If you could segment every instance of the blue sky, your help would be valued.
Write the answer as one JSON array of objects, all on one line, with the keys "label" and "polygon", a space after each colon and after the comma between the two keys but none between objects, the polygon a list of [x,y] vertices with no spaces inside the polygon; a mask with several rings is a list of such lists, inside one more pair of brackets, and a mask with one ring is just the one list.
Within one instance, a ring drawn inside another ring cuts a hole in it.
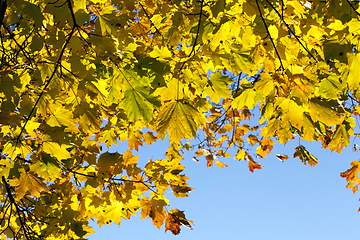
[{"label": "blue sky", "polygon": [[[304,240],[319,239],[335,240],[358,237],[358,225],[360,215],[357,211],[360,206],[359,194],[354,195],[350,189],[346,189],[346,180],[341,178],[339,174],[349,168],[352,161],[359,158],[359,153],[353,152],[351,148],[346,149],[340,154],[334,153],[321,149],[320,144],[305,142],[301,144],[306,146],[307,150],[318,158],[319,162],[316,167],[305,166],[298,158],[291,158],[298,141],[293,141],[285,146],[281,144],[275,145],[274,151],[267,158],[259,161],[263,169],[250,172],[245,161],[237,161],[229,158],[223,160],[229,167],[221,169],[215,166],[207,169],[205,160],[200,157],[200,164],[192,160],[192,154],[186,154],[183,163],[186,167],[185,174],[190,177],[189,186],[194,188],[187,198],[174,198],[170,191],[167,196],[170,200],[171,207],[177,208],[184,211],[188,219],[194,222],[193,231],[182,227],[180,235],[174,236],[170,232],[164,233],[164,226],[159,230],[153,225],[150,219],[140,220],[140,212],[129,220],[122,220],[120,227],[115,224],[94,228],[96,233],[90,236],[89,240],[106,239],[188,239],[244,239],[248,240],[263,239],[269,240],[278,239]],[[157,159],[162,157],[168,146],[166,142],[157,143],[153,146],[139,149],[140,156],[139,161],[146,161],[150,158]],[[110,151],[118,151],[122,154],[128,145],[124,143],[117,147],[113,145]],[[275,156],[276,152],[289,155],[289,159],[281,163]]]}]

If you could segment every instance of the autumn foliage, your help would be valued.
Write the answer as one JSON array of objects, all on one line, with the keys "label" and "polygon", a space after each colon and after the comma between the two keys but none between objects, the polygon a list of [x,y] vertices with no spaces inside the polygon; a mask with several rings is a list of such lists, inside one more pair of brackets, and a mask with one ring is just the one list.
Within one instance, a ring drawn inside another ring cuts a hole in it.
[{"label": "autumn foliage", "polygon": [[[92,218],[100,225],[120,222],[138,213],[144,218],[150,218],[158,229],[165,223],[165,230],[178,235],[181,225],[191,228],[192,222],[186,219],[184,212],[171,207],[164,193],[169,190],[177,197],[187,197],[192,188],[188,186],[182,162],[183,151],[194,151],[194,160],[206,161],[208,166],[226,167],[223,159],[230,156],[228,149],[235,149],[234,159],[247,161],[250,171],[262,168],[258,160],[266,157],[272,150],[275,143],[287,143],[296,137],[300,142],[293,155],[313,167],[319,162],[306,148],[302,140],[321,142],[323,148],[338,152],[350,144],[350,138],[357,135],[360,93],[360,6],[358,1],[338,0],[321,1],[279,0],[138,0],[0,0],[0,58],[0,149],[1,153],[0,166],[0,233],[4,239],[82,239],[93,232],[87,221]],[[149,159],[146,164],[139,164],[139,146],[148,146],[165,138],[169,139],[170,147],[164,150],[164,159]],[[358,162],[354,161],[351,168],[341,174],[349,183],[355,193],[360,182]],[[122,153],[106,151],[113,144],[126,144],[129,149]],[[278,158],[283,161],[290,157],[279,153]]]}]

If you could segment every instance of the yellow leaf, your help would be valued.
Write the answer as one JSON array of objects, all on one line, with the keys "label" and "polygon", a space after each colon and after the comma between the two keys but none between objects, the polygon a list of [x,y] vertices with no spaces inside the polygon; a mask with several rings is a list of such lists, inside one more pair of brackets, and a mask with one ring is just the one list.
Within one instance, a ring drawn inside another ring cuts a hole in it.
[{"label": "yellow leaf", "polygon": [[137,155],[133,156],[131,151],[130,150],[126,150],[123,155],[122,158],[123,156],[123,163],[125,166],[137,164],[139,155]]},{"label": "yellow leaf", "polygon": [[348,53],[349,71],[347,82],[351,91],[354,91],[358,89],[360,82],[360,70],[359,72],[360,66],[360,54],[356,53]]},{"label": "yellow leaf", "polygon": [[117,145],[117,141],[116,137],[115,130],[114,128],[110,128],[112,129],[102,131],[98,140],[100,142],[105,142],[106,145],[109,149],[111,146],[113,142],[116,146]]},{"label": "yellow leaf", "polygon": [[152,52],[149,53],[149,56],[153,58],[158,58],[160,62],[161,61],[162,61],[169,58],[172,58],[172,54],[170,50],[166,47],[163,47],[159,48],[156,44]]},{"label": "yellow leaf", "polygon": [[227,167],[229,166],[217,160],[216,161],[216,166],[220,167],[219,168]]},{"label": "yellow leaf", "polygon": [[184,102],[178,101],[174,101],[176,102],[171,102],[161,107],[158,116],[158,122],[157,128],[158,134],[163,138],[168,130],[169,138],[172,142],[177,142],[184,138],[195,138],[196,133],[199,128],[205,121],[204,117],[192,106]]},{"label": "yellow leaf", "polygon": [[263,95],[259,92],[252,89],[246,89],[238,96],[234,99],[231,105],[235,108],[239,110],[240,110],[245,106],[247,106],[250,110],[254,108],[259,101],[263,101]]},{"label": "yellow leaf", "polygon": [[61,145],[61,147],[58,143],[54,142],[43,142],[42,147],[43,145],[43,151],[47,153],[51,156],[57,158],[58,160],[62,160],[67,159],[72,157],[65,147],[65,145]]},{"label": "yellow leaf", "polygon": [[80,131],[78,129],[73,118],[73,113],[70,111],[66,109],[62,108],[56,108],[52,115],[48,118],[46,122],[49,126],[53,127],[57,127],[64,126],[68,127],[72,132],[77,133]]},{"label": "yellow leaf", "polygon": [[22,168],[20,171],[20,179],[15,179],[11,182],[11,186],[17,186],[15,191],[16,193],[16,199],[18,200],[22,199],[25,194],[26,194],[28,190],[30,194],[35,197],[39,198],[40,196],[40,192],[43,191],[47,191],[47,187],[46,186],[42,181],[42,180],[30,172],[25,172]]},{"label": "yellow leaf", "polygon": [[128,217],[127,211],[123,203],[115,200],[113,201],[111,201],[111,205],[107,205],[103,210],[99,217],[97,218],[100,226],[106,222],[107,222],[110,220],[114,222],[120,226],[121,218],[123,218],[127,219]]},{"label": "yellow leaf", "polygon": [[7,154],[8,155],[10,159],[14,160],[18,155],[22,155],[20,156],[25,159],[30,152],[31,154],[31,148],[25,144],[19,143],[20,144],[16,144],[16,142],[10,143],[12,142],[7,142],[4,146],[4,147],[2,151],[3,154]]},{"label": "yellow leaf", "polygon": [[294,101],[290,99],[285,99],[280,103],[279,107],[283,109],[282,118],[284,125],[288,120],[292,125],[293,126],[299,128],[297,129],[301,128],[301,127],[303,123],[303,116],[304,108],[301,106],[300,106]]},{"label": "yellow leaf", "polygon": [[343,108],[339,103],[339,102],[335,100],[333,101],[327,101],[323,99],[317,98],[312,98],[309,102],[309,107],[310,115],[314,122],[319,121],[329,126],[338,124],[342,123],[343,119],[342,119],[340,114],[343,110]]},{"label": "yellow leaf", "polygon": [[151,145],[149,144],[156,142],[157,138],[152,132],[148,132],[144,135],[143,136],[145,141],[147,145]]},{"label": "yellow leaf", "polygon": [[276,40],[278,37],[278,29],[275,25],[271,25],[267,27],[269,28],[268,29],[271,34],[271,37],[274,39],[272,40]]}]

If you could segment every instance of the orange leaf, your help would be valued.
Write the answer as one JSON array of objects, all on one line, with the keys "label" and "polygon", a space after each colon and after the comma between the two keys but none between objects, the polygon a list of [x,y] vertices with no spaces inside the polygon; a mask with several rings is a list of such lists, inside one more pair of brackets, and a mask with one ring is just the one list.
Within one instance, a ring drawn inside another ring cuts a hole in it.
[{"label": "orange leaf", "polygon": [[261,165],[258,163],[252,160],[249,160],[249,162],[248,166],[250,171],[253,172],[254,172],[254,169],[261,169]]},{"label": "orange leaf", "polygon": [[218,168],[229,167],[227,165],[217,160],[216,161],[216,166],[220,167]]},{"label": "orange leaf", "polygon": [[152,210],[151,210],[149,215],[152,219],[154,225],[155,225],[159,230],[162,225],[163,225],[166,213],[166,211],[162,208],[161,207],[160,212],[158,209]]}]

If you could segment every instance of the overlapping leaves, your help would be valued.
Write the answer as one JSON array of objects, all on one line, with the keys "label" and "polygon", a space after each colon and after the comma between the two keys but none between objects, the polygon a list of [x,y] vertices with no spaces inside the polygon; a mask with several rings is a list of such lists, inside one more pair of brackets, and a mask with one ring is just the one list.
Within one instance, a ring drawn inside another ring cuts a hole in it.
[{"label": "overlapping leaves", "polygon": [[[160,227],[165,221],[165,230],[178,235],[181,225],[191,228],[191,223],[179,209],[167,210],[166,190],[173,192],[176,197],[187,197],[192,189],[186,182],[189,178],[180,172],[185,168],[180,163],[183,151],[197,148],[195,160],[200,162],[203,155],[208,166],[227,167],[220,158],[230,157],[229,149],[236,148],[235,159],[248,161],[249,170],[261,169],[261,165],[253,159],[264,158],[271,153],[275,142],[286,143],[295,138],[311,141],[321,141],[324,148],[339,152],[350,143],[350,137],[355,136],[356,120],[359,114],[359,20],[360,12],[358,3],[345,0],[328,2],[316,1],[175,1],[151,0],[131,1],[85,0],[31,1],[24,0],[10,1],[0,0],[1,35],[0,114],[0,135],[2,191],[1,233],[8,238],[47,239],[81,239],[93,232],[87,225],[87,220],[96,218],[100,225],[127,219],[140,210],[142,218],[151,218],[155,226]],[[160,160],[152,160],[144,164],[140,156],[133,152],[141,146],[149,145],[168,136],[171,146]],[[303,145],[299,145],[293,154],[304,163],[315,167],[318,161]],[[349,183],[348,187],[356,191],[358,184],[358,163],[354,161],[351,169],[341,174]],[[127,144],[129,149],[120,154],[101,150],[112,145]],[[195,139],[201,141],[184,143],[184,139]]]}]

